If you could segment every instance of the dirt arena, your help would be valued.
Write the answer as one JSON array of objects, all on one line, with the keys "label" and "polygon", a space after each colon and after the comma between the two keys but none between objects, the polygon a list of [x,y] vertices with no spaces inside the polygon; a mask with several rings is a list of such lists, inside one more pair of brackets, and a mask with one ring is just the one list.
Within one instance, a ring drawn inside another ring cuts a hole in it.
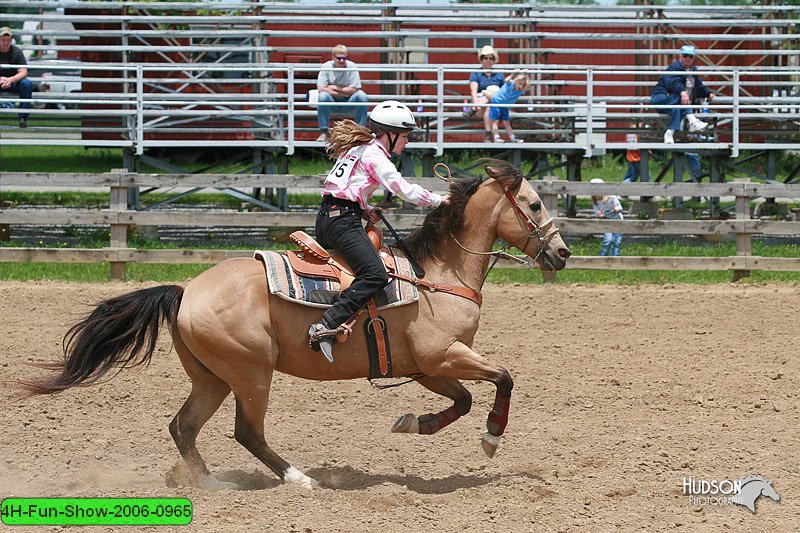
[{"label": "dirt arena", "polygon": [[[9,404],[9,386],[2,388],[3,412],[0,422],[0,496],[71,497],[189,497],[194,504],[194,520],[184,531],[227,532],[432,532],[673,531],[797,531],[800,514],[800,360],[799,356],[800,288],[796,285],[750,285],[630,287],[496,285],[485,288],[484,313],[475,348],[508,368],[515,380],[509,425],[495,459],[488,459],[479,447],[495,388],[484,383],[467,383],[475,398],[472,412],[433,437],[389,433],[399,414],[438,411],[451,403],[414,384],[385,391],[374,390],[366,380],[324,383],[308,382],[280,375],[275,379],[267,421],[268,443],[296,467],[321,482],[322,488],[312,491],[285,485],[233,440],[233,400],[229,397],[201,435],[198,447],[219,479],[240,482],[244,490],[211,493],[175,485],[179,456],[166,427],[190,389],[165,330],[152,366],[126,371],[106,384]],[[142,287],[136,284],[102,284],[0,283],[0,364],[4,382],[39,372],[21,363],[49,361],[60,357],[61,339],[69,324],[98,300]],[[759,497],[755,515],[743,506],[693,505],[682,491],[682,480],[735,480],[759,474],[771,481],[782,501]]]}]

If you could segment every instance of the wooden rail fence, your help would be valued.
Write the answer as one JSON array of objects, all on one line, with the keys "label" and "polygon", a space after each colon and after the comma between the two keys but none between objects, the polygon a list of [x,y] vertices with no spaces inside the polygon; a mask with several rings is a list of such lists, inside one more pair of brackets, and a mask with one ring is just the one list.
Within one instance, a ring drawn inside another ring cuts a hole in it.
[{"label": "wooden rail fence", "polygon": [[[314,210],[302,212],[200,212],[196,210],[136,211],[128,208],[128,189],[138,187],[213,188],[217,189],[266,187],[292,189],[319,189],[324,177],[316,175],[251,174],[140,174],[123,171],[98,174],[46,173],[18,173],[0,172],[0,199],[4,187],[59,187],[65,189],[93,187],[110,190],[110,201],[107,209],[0,208],[0,225],[107,225],[110,229],[109,247],[99,249],[16,247],[0,247],[0,262],[72,262],[83,263],[110,262],[112,279],[124,279],[127,263],[215,263],[231,257],[249,256],[250,252],[238,250],[200,250],[196,249],[146,250],[130,248],[127,242],[128,229],[137,226],[252,227],[314,227]],[[745,180],[726,183],[609,183],[597,184],[549,178],[532,182],[551,213],[557,213],[559,195],[612,194],[651,197],[735,197],[735,218],[724,220],[641,220],[630,217],[622,221],[556,217],[563,234],[596,234],[608,231],[644,235],[695,235],[736,236],[736,255],[728,257],[657,257],[635,256],[605,257],[584,256],[570,258],[568,269],[695,270],[729,270],[736,280],[754,270],[779,271],[800,271],[800,258],[761,257],[752,255],[752,236],[800,236],[800,222],[751,218],[751,200],[758,198],[800,198],[800,185],[749,182]],[[420,225],[424,217],[424,210],[387,211],[387,217],[397,229],[408,229]],[[436,178],[417,178],[416,182],[432,190],[443,191],[446,185]],[[503,268],[517,268],[515,263],[503,262]]]}]

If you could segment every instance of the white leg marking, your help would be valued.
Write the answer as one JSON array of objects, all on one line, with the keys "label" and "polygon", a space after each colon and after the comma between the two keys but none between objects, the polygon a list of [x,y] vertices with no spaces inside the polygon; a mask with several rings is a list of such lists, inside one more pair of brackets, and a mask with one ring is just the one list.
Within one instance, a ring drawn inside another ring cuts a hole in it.
[{"label": "white leg marking", "polygon": [[489,432],[485,432],[482,437],[482,442],[481,442],[483,450],[489,458],[493,458],[498,447],[501,439],[501,437],[490,434]]},{"label": "white leg marking", "polygon": [[301,486],[308,489],[312,489],[318,486],[318,482],[312,478],[307,476],[291,465],[286,471],[284,475],[284,482]]},{"label": "white leg marking", "polygon": [[419,422],[417,416],[411,413],[407,413],[399,418],[395,423],[391,429],[391,433],[408,433],[419,434]]},{"label": "white leg marking", "polygon": [[236,490],[240,487],[235,483],[219,481],[211,475],[203,475],[198,481],[199,488],[210,491],[231,490]]}]

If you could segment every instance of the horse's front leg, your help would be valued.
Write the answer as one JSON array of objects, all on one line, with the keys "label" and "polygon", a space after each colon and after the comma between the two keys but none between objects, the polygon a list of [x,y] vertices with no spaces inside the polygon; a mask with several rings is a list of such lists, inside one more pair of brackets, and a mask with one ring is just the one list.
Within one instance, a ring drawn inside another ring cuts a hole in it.
[{"label": "horse's front leg", "polygon": [[[429,366],[420,364],[420,369],[428,376],[444,378],[449,382],[458,383],[454,380],[478,380],[489,381],[495,384],[497,391],[493,408],[487,419],[487,431],[482,438],[482,447],[487,456],[493,457],[507,425],[513,381],[507,370],[499,365],[494,365],[462,343],[456,342],[449,347],[443,359]],[[433,417],[433,423],[439,425],[438,430],[457,419],[457,403],[449,409],[436,414],[420,416],[418,420],[412,415],[406,415],[398,420],[393,428],[394,432],[404,432],[423,433],[423,422],[428,417]],[[468,393],[459,382],[458,386]]]}]

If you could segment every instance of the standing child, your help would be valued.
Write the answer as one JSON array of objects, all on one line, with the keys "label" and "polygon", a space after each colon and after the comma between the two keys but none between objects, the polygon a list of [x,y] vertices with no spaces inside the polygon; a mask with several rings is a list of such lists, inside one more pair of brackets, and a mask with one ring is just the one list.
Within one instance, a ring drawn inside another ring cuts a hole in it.
[{"label": "standing child", "polygon": [[489,117],[491,121],[491,128],[493,136],[493,142],[498,143],[506,142],[500,137],[499,130],[499,126],[503,126],[508,134],[509,142],[523,142],[523,139],[517,139],[512,129],[508,107],[500,107],[503,105],[515,104],[519,98],[528,89],[528,79],[525,74],[512,74],[506,77],[503,85],[491,99],[492,105],[489,111]]},{"label": "standing child", "polygon": [[[616,220],[623,220],[622,209],[623,211],[618,195],[596,196],[592,195],[592,199],[594,212],[596,216],[607,219]],[[621,247],[622,233],[605,232],[603,238],[600,256],[608,256],[610,250],[612,256],[619,256]],[[589,183],[604,183],[602,179],[598,178],[593,178]]]},{"label": "standing child", "polygon": [[640,174],[641,150],[632,146],[639,142],[639,136],[635,134],[627,134],[626,139],[628,144],[632,145],[626,152],[626,158],[628,165],[623,181],[624,182],[635,182],[639,180]]}]

